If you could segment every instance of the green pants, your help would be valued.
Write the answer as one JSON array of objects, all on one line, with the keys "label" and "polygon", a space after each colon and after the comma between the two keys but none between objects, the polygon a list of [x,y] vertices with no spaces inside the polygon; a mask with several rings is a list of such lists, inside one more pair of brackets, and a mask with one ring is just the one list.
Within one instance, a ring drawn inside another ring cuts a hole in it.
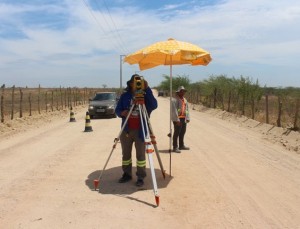
[{"label": "green pants", "polygon": [[145,146],[144,141],[141,140],[138,135],[139,135],[139,131],[137,130],[129,130],[129,132],[122,131],[120,138],[122,149],[122,166],[123,172],[131,176],[132,176],[132,149],[133,143],[134,143],[136,151],[136,163],[137,169],[136,173],[137,177],[143,179],[146,175],[146,167],[145,150]]}]

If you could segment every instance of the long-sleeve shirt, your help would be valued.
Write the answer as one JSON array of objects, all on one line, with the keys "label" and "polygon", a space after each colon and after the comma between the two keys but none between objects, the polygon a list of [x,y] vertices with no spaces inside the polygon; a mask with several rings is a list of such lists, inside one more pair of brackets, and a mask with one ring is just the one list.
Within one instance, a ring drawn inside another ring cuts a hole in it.
[{"label": "long-sleeve shirt", "polygon": [[189,109],[188,102],[184,97],[182,98],[180,98],[177,94],[175,98],[172,98],[172,108],[171,106],[172,112],[172,121],[176,122],[181,121],[178,119],[182,118],[185,118],[186,121],[190,121]]},{"label": "long-sleeve shirt", "polygon": [[[126,119],[126,117],[121,116],[122,111],[127,110],[129,111],[134,102],[134,95],[129,91],[125,91],[121,96],[117,104],[115,111],[117,115],[117,116],[122,118],[122,126],[123,126]],[[149,117],[151,113],[151,112],[156,109],[158,105],[157,102],[156,98],[154,96],[150,87],[147,87],[145,90],[144,99],[146,110],[148,114]],[[129,130],[128,126],[128,122],[127,122],[124,128],[124,131],[128,131]],[[142,128],[139,128],[140,136],[141,138],[143,135]]]}]

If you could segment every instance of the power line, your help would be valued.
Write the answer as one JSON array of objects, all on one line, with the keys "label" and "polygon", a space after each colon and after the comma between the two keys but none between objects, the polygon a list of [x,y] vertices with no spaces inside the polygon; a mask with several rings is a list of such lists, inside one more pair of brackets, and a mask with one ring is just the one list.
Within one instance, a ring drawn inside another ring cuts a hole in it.
[{"label": "power line", "polygon": [[[110,34],[114,37],[114,34],[110,32],[110,33],[107,32],[98,20],[97,18],[91,9],[88,3],[87,4],[87,0],[82,0],[82,1],[84,5],[88,10],[92,17],[101,29],[101,30],[105,35]],[[113,44],[114,48],[117,53],[119,53],[118,48],[119,50],[118,46],[122,48],[120,49],[123,49],[123,46],[114,42],[115,41],[110,40]],[[110,27],[106,20],[105,21],[105,17],[103,16],[105,23],[106,21],[106,24]],[[99,12],[103,15],[102,12],[101,11]]]},{"label": "power line", "polygon": [[125,51],[126,48],[123,47],[126,47],[125,43],[120,35],[118,31],[118,29],[112,17],[106,2],[106,0],[103,0],[105,7],[110,17],[110,18],[115,30],[114,30],[117,36],[117,38],[119,38],[121,44]]},{"label": "power line", "polygon": [[89,7],[88,2],[87,4],[86,0],[82,0],[82,1],[84,5],[88,10],[89,12],[96,22],[100,27],[103,33],[105,34],[105,31],[101,24],[100,24],[95,16]]}]

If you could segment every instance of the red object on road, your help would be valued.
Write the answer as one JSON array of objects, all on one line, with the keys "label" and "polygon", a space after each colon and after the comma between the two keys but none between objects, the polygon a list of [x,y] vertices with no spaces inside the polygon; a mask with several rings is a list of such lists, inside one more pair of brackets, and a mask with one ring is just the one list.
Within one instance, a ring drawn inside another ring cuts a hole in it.
[{"label": "red object on road", "polygon": [[99,180],[96,180],[95,178],[94,183],[94,187],[96,191],[99,183]]}]

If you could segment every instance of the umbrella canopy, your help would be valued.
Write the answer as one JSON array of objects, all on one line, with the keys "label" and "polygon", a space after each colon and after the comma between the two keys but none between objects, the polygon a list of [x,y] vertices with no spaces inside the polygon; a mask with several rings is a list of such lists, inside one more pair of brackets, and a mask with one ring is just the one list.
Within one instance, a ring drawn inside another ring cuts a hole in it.
[{"label": "umbrella canopy", "polygon": [[211,57],[209,53],[203,49],[193,44],[187,42],[179,41],[171,38],[166,41],[158,42],[146,47],[126,56],[124,59],[124,61],[130,64],[139,64],[140,70],[144,70],[155,67],[161,65],[181,65],[185,64],[198,65],[208,65],[211,60]]}]

